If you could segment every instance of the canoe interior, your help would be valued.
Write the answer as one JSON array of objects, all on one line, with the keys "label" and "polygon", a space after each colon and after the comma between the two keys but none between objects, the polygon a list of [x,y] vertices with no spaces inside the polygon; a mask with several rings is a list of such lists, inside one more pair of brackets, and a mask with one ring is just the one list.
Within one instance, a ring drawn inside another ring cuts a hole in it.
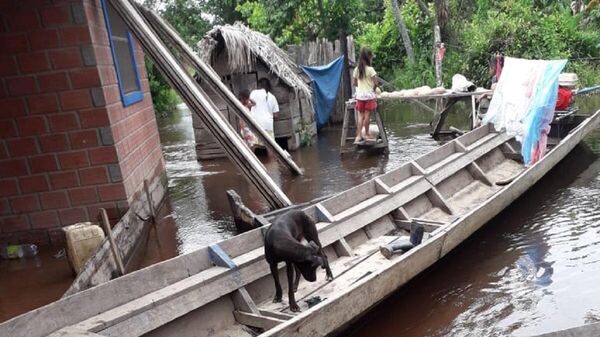
[{"label": "canoe interior", "polygon": [[[263,227],[221,242],[149,267],[61,300],[0,325],[0,335],[10,331],[12,336],[45,336],[57,330],[56,336],[73,331],[89,331],[101,336],[255,336],[299,315],[289,311],[287,304],[287,279],[281,263],[280,278],[283,288],[283,303],[272,303],[274,288],[268,266],[264,260]],[[380,246],[410,235],[410,223],[421,223],[426,231],[422,245],[414,249],[427,249],[430,243],[455,221],[506,187],[504,182],[513,179],[525,170],[519,155],[519,146],[512,138],[486,125],[476,129],[396,169],[305,209],[306,213],[316,220],[321,241],[325,248],[335,278],[331,283],[324,280],[324,271],[318,271],[318,280],[312,284],[302,279],[295,297],[303,312],[309,308],[305,300],[318,296],[326,304],[327,300],[348,289],[366,276],[378,273],[410,255],[396,255],[388,260],[379,251]],[[230,259],[236,267],[231,268],[222,260]],[[41,324],[29,325],[28,321],[35,318]]]}]

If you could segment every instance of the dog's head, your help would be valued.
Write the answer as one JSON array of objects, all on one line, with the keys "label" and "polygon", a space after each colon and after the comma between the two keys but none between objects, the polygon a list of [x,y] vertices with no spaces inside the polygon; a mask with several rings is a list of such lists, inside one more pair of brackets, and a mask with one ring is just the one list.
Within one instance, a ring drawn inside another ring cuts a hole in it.
[{"label": "dog's head", "polygon": [[323,261],[322,257],[318,255],[319,248],[317,244],[311,241],[307,247],[308,248],[306,254],[304,261],[300,262],[295,262],[302,275],[307,281],[312,282],[316,281],[316,271],[318,267],[323,265]]}]

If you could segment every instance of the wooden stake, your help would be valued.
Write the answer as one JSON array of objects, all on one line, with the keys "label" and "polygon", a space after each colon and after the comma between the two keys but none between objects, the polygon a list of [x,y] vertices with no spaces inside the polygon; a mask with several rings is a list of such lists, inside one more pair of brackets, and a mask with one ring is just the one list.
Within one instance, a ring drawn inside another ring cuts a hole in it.
[{"label": "wooden stake", "polygon": [[443,85],[442,76],[442,62],[443,61],[438,58],[438,48],[439,48],[441,44],[441,39],[440,28],[437,24],[434,27],[434,52],[433,50],[434,56],[435,65],[436,85],[439,87]]},{"label": "wooden stake", "polygon": [[112,235],[112,232],[106,210],[103,208],[99,209],[103,222],[104,228],[108,237],[111,246],[111,250],[116,264],[121,276],[125,274],[125,269],[116,243]]},{"label": "wooden stake", "polygon": [[147,199],[147,201],[151,218],[151,221],[155,226],[156,222],[156,218],[154,210],[153,202],[152,197],[150,193],[147,179],[144,179],[143,184],[144,182],[144,189]]}]

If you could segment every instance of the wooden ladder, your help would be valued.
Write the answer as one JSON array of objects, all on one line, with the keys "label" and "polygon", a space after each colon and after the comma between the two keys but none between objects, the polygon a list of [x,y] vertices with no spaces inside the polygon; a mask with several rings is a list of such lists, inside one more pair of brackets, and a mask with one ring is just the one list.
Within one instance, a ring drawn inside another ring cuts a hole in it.
[{"label": "wooden ladder", "polygon": [[[371,116],[375,118],[376,123],[379,130],[378,138],[374,141],[366,141],[359,144],[353,144],[355,138],[354,136],[348,137],[349,131],[356,131],[355,106],[355,100],[351,98],[346,104],[343,122],[340,144],[340,154],[342,155],[345,153],[355,151],[360,149],[371,150],[382,150],[389,154],[389,144],[387,134],[383,124],[381,116],[378,109],[373,112]],[[350,141],[352,145],[347,145],[348,141]]]}]

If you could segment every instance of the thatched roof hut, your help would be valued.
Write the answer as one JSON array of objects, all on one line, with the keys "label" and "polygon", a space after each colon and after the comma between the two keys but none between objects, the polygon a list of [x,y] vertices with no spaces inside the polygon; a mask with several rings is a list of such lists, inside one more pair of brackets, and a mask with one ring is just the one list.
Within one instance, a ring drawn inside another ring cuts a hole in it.
[{"label": "thatched roof hut", "polygon": [[[272,92],[278,100],[280,109],[279,115],[274,121],[275,137],[280,145],[291,150],[298,148],[300,139],[299,130],[302,124],[311,126],[311,133],[315,132],[312,103],[312,92],[309,79],[291,59],[286,52],[281,49],[266,35],[252,30],[240,23],[232,25],[217,26],[208,32],[198,45],[199,54],[217,73],[236,95],[242,89],[255,89],[258,79],[265,77],[269,79],[272,85]],[[196,127],[197,154],[201,158],[209,158],[218,156],[209,141],[210,138],[198,121]],[[226,105],[222,105],[218,98],[213,97],[217,104],[232,123],[236,122]]]},{"label": "thatched roof hut", "polygon": [[311,97],[310,80],[292,60],[286,52],[281,49],[267,35],[252,30],[238,22],[233,25],[216,26],[205,35],[204,39],[200,41],[198,45],[201,57],[210,64],[214,64],[224,48],[228,59],[227,66],[232,73],[245,73],[253,71],[257,59],[265,63],[271,72],[285,82],[288,86],[304,93],[307,97]]}]

